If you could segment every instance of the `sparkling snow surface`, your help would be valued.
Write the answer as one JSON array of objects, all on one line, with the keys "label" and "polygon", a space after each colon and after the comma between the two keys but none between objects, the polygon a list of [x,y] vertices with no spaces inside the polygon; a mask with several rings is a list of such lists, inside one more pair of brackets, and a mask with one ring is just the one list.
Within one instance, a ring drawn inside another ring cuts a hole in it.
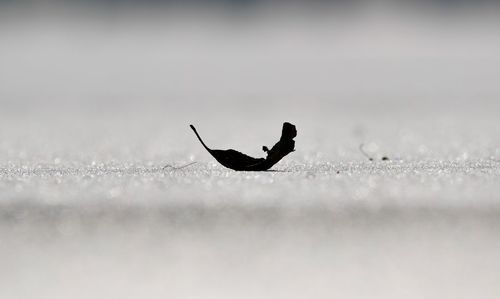
[{"label": "sparkling snow surface", "polygon": [[[436,31],[414,25],[400,30],[381,22],[342,28],[315,23],[294,27],[279,24],[227,29],[218,25],[169,29],[162,23],[128,23],[117,26],[103,24],[83,25],[60,19],[53,23],[3,26],[0,44],[0,105],[0,298],[461,298],[498,298],[500,294],[500,103],[500,38],[498,22]],[[268,172],[235,172],[218,165],[201,146],[187,125],[194,124],[207,144],[214,148],[233,148],[254,156],[263,156],[262,145],[271,146],[278,140],[283,120],[297,125],[296,150]],[[361,143],[374,161],[369,161],[358,148]]]}]

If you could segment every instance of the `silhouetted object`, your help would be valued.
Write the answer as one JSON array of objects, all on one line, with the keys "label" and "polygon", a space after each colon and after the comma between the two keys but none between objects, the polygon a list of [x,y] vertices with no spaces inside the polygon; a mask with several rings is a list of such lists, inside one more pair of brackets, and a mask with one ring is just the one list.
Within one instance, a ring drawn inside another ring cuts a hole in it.
[{"label": "silhouetted object", "polygon": [[267,153],[267,158],[254,158],[232,149],[224,150],[210,149],[203,141],[193,125],[190,126],[204,147],[219,163],[228,168],[239,171],[265,171],[269,169],[287,155],[295,150],[295,141],[292,139],[297,136],[297,132],[295,126],[287,122],[283,124],[282,134],[280,139],[270,150],[265,146],[263,146],[263,151]]},{"label": "silhouetted object", "polygon": [[197,163],[198,162],[193,162],[180,166],[175,166],[168,164],[163,167],[162,170],[164,170],[168,168],[171,168],[173,170],[180,170],[184,168],[188,167]]},{"label": "silhouetted object", "polygon": [[[359,149],[363,155],[369,159],[371,161],[375,160],[364,151],[364,144],[360,144]],[[384,156],[380,159],[383,161],[387,161],[391,160],[386,156]]]},{"label": "silhouetted object", "polygon": [[364,150],[364,144],[360,144],[359,147],[360,152],[371,161],[373,161],[373,158],[367,154]]}]

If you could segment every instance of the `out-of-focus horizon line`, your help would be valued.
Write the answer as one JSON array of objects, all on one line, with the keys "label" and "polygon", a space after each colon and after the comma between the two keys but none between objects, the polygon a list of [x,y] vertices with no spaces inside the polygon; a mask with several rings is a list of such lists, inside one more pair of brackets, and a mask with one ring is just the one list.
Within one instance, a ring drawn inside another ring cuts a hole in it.
[{"label": "out-of-focus horizon line", "polygon": [[500,2],[491,0],[381,0],[377,1],[359,0],[297,0],[293,1],[273,0],[170,0],[145,0],[141,1],[131,0],[14,0],[0,0],[0,7],[3,10],[11,8],[18,9],[30,9],[51,8],[56,7],[74,9],[87,9],[107,11],[106,10],[144,8],[161,9],[184,8],[197,10],[210,9],[218,9],[227,10],[232,12],[257,10],[261,9],[286,8],[310,9],[320,11],[324,9],[377,7],[390,8],[430,9],[442,12],[450,12],[467,10],[500,8]]},{"label": "out-of-focus horizon line", "polygon": [[471,1],[467,0],[380,0],[376,1],[358,0],[349,1],[343,0],[298,0],[294,1],[270,0],[188,0],[184,1],[174,0],[147,0],[143,1],[127,0],[21,0],[17,1],[9,0],[0,0],[0,23],[8,24],[21,22],[26,24],[44,22],[55,23],[59,21],[100,23],[123,21],[127,22],[135,20],[142,22],[147,20],[155,22],[159,20],[183,23],[199,22],[204,23],[208,21],[238,23],[258,23],[268,20],[310,21],[321,22],[326,20],[335,22],[356,21],[363,18],[394,19],[401,21],[410,19],[425,23],[455,21],[461,23],[469,21],[476,22],[494,21],[499,19],[500,11],[500,2],[488,0]]},{"label": "out-of-focus horizon line", "polygon": [[52,0],[0,0],[0,4],[22,5],[25,4],[36,4],[40,5],[49,4],[59,4],[61,5],[71,3],[93,3],[97,5],[147,5],[178,4],[213,5],[238,5],[245,6],[274,4],[287,5],[294,5],[298,4],[307,5],[341,5],[366,4],[394,4],[415,3],[423,5],[432,5],[448,7],[456,6],[473,6],[487,3],[494,4],[499,2],[492,0],[380,0],[376,1],[362,0],[296,0],[292,1],[278,0],[139,0]]}]

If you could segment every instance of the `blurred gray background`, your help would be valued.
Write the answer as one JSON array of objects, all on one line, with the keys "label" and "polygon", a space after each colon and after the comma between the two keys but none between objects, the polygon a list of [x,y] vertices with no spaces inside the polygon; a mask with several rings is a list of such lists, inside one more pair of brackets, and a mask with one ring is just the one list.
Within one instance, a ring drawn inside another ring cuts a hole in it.
[{"label": "blurred gray background", "polygon": [[[19,136],[38,130],[17,149],[8,144],[0,148],[3,162],[43,155],[48,161],[77,151],[84,135],[94,140],[101,131],[106,133],[99,138],[129,138],[120,147],[139,147],[140,158],[172,159],[173,151],[193,155],[187,123],[197,124],[212,134],[223,134],[227,141],[219,147],[239,146],[255,155],[261,153],[252,136],[272,141],[283,120],[295,121],[303,133],[302,149],[317,151],[328,146],[341,146],[341,141],[317,148],[318,138],[338,138],[341,133],[366,139],[366,128],[377,130],[375,125],[381,121],[389,122],[380,130],[389,135],[401,134],[400,129],[423,131],[414,127],[425,123],[430,130],[458,125],[453,131],[470,131],[473,136],[485,135],[472,143],[491,141],[499,104],[500,55],[499,10],[496,4],[488,1],[333,1],[186,1],[3,1],[0,10],[0,93],[2,134]],[[446,146],[434,148],[440,159],[451,148],[449,140]],[[337,158],[338,147],[324,151],[329,158]],[[249,140],[243,140],[229,131],[245,132]],[[37,138],[52,138],[52,142],[35,143]],[[49,134],[66,134],[70,141]],[[259,130],[261,126],[277,129],[268,132]],[[14,139],[5,137],[2,142],[15,143]],[[56,146],[67,147],[56,154]],[[487,156],[498,155],[489,148]],[[119,153],[109,153],[117,158]]]}]

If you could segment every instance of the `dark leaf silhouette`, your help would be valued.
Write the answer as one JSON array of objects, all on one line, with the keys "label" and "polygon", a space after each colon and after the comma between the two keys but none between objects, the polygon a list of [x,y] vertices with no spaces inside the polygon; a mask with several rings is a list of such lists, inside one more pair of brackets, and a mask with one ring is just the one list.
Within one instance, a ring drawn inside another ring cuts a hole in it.
[{"label": "dark leaf silhouette", "polygon": [[282,134],[280,140],[269,150],[267,146],[263,146],[263,151],[267,153],[267,158],[254,158],[232,149],[226,150],[210,149],[203,141],[194,126],[190,125],[191,128],[207,151],[221,164],[226,167],[238,171],[265,171],[269,169],[287,155],[295,150],[295,141],[292,139],[297,136],[297,132],[295,126],[287,122],[284,122],[282,130]]}]

